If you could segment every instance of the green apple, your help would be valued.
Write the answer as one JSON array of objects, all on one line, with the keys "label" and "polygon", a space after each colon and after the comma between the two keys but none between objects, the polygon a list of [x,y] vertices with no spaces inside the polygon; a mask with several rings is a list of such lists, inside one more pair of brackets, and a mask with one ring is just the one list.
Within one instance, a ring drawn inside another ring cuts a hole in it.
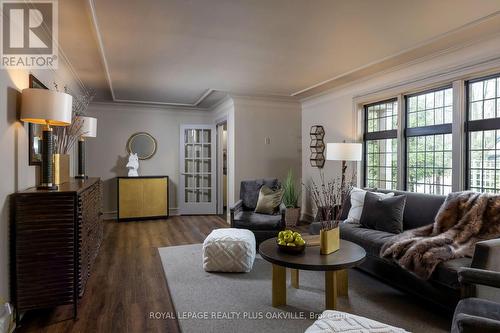
[{"label": "green apple", "polygon": [[291,242],[293,242],[293,235],[288,233],[286,235],[285,233],[283,240],[288,243]]},{"label": "green apple", "polygon": [[278,239],[283,239],[284,237],[284,231],[280,231],[278,235]]},{"label": "green apple", "polygon": [[293,232],[293,234],[294,238],[301,237],[300,233],[296,232]]},{"label": "green apple", "polygon": [[289,242],[285,245],[289,246],[293,246],[292,247],[296,246],[295,243]]},{"label": "green apple", "polygon": [[305,242],[301,237],[297,237],[299,238],[296,238],[294,242],[295,242],[296,245],[301,246],[305,244]]},{"label": "green apple", "polygon": [[278,243],[280,245],[286,245],[287,243],[283,240],[279,240]]}]

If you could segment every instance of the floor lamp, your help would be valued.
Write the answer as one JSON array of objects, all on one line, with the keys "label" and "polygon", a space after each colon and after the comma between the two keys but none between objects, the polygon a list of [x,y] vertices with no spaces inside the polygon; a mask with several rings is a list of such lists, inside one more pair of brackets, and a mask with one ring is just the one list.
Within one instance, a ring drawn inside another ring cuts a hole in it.
[{"label": "floor lamp", "polygon": [[54,153],[54,143],[53,132],[51,126],[67,126],[71,124],[72,118],[72,96],[66,93],[42,89],[31,88],[22,90],[21,113],[20,121],[44,125],[42,137],[42,149],[41,156],[42,160],[41,175],[41,182],[37,189],[54,190],[58,188],[54,183],[53,159]]},{"label": "floor lamp", "polygon": [[82,121],[82,126],[80,132],[81,134],[78,143],[78,172],[75,178],[84,179],[89,178],[86,174],[86,147],[85,138],[93,137],[97,137],[97,119],[92,117],[82,117],[78,118]]},{"label": "floor lamp", "polygon": [[327,143],[326,152],[326,160],[338,161],[342,161],[341,185],[342,193],[341,202],[343,206],[344,199],[345,178],[347,167],[347,161],[362,161],[362,143],[344,143]]}]

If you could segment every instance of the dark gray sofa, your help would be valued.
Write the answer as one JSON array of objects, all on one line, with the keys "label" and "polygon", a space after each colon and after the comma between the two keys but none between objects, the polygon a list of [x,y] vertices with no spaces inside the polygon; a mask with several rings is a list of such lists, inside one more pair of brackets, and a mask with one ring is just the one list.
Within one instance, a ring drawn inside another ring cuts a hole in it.
[{"label": "dark gray sofa", "polygon": [[231,227],[251,230],[255,234],[257,248],[262,241],[276,236],[280,231],[285,229],[285,208],[282,204],[278,213],[272,215],[255,213],[254,211],[257,204],[260,188],[264,185],[274,189],[280,187],[280,182],[276,179],[258,179],[254,180],[242,181],[240,187],[240,200],[233,205],[230,209],[230,213]]},{"label": "dark gray sofa", "polygon": [[[459,283],[458,272],[462,267],[471,267],[485,269],[496,270],[500,267],[495,267],[495,261],[500,259],[500,245],[496,240],[479,242],[476,246],[473,258],[461,258],[447,261],[439,264],[430,279],[425,281],[417,277],[394,263],[379,256],[380,248],[395,234],[364,228],[357,224],[345,223],[340,226],[340,237],[360,245],[367,251],[367,259],[358,267],[361,269],[396,287],[416,296],[421,297],[449,311],[453,310],[461,298],[465,296],[468,290]],[[446,197],[440,196],[398,191],[392,191],[397,195],[407,195],[403,221],[403,230],[411,229],[433,223],[436,215]],[[346,206],[342,213],[341,219],[346,219],[350,206],[350,200],[346,200]],[[319,227],[316,222],[310,225],[310,233],[319,233]],[[391,191],[379,190],[386,193]]]}]

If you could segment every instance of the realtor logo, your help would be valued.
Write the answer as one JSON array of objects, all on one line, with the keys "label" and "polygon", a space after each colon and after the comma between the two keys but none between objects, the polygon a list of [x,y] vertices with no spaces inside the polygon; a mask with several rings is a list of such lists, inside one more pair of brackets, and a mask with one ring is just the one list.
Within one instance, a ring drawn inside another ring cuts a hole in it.
[{"label": "realtor logo", "polygon": [[58,35],[57,8],[57,1],[45,0],[31,0],[31,2],[7,0],[1,0],[2,22],[1,27],[2,29],[1,40],[2,51],[0,68],[31,69],[53,69],[57,68],[57,52],[58,48],[56,43]]}]

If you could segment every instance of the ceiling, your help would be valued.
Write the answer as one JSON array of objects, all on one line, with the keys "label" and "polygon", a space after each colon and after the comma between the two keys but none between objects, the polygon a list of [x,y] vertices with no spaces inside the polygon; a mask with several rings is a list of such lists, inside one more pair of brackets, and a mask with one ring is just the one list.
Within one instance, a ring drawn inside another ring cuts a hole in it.
[{"label": "ceiling", "polygon": [[330,87],[337,80],[344,82],[351,74],[371,67],[380,71],[381,65],[392,66],[422,55],[425,48],[433,52],[450,46],[443,42],[458,43],[478,36],[464,33],[469,29],[489,22],[488,33],[500,33],[500,0],[349,0],[71,0],[60,2],[60,44],[81,80],[89,87],[96,89],[96,100],[209,108],[228,93],[247,95],[307,96],[323,86]]}]

